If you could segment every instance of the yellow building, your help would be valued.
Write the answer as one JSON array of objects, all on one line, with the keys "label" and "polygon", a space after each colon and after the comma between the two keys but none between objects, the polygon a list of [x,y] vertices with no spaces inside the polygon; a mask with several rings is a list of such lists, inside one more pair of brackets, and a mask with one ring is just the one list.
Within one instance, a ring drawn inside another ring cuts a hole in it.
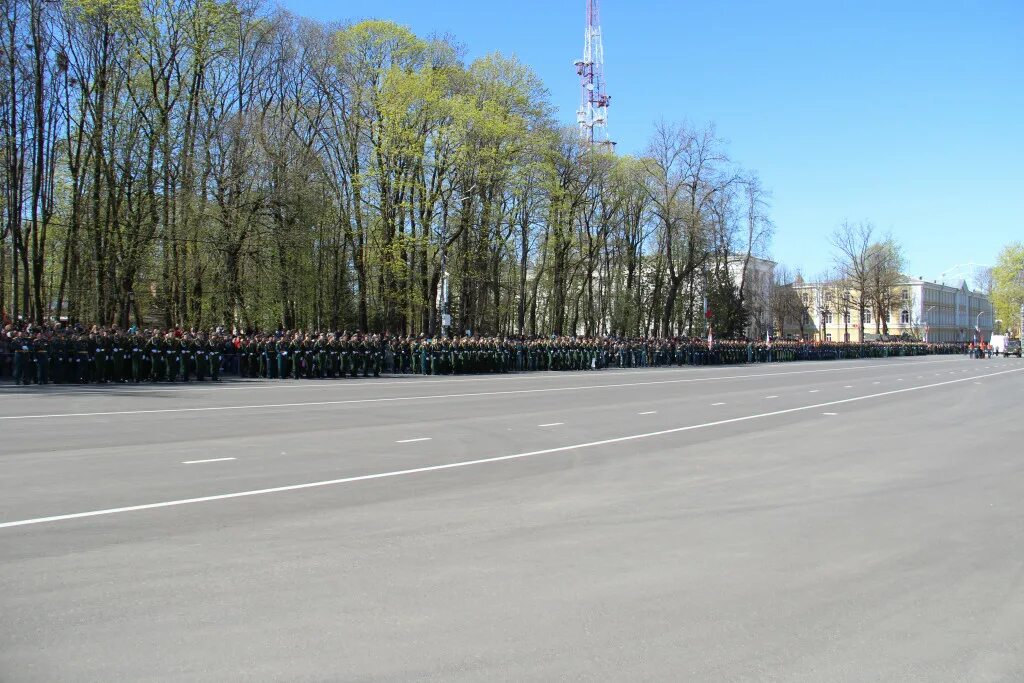
[{"label": "yellow building", "polygon": [[965,283],[955,287],[914,278],[904,278],[889,297],[889,311],[880,311],[870,304],[866,304],[863,321],[859,314],[859,293],[835,284],[806,283],[799,280],[792,285],[804,308],[802,320],[795,322],[783,332],[788,336],[831,341],[858,341],[875,339],[886,334],[891,337],[908,337],[930,342],[959,342],[975,340],[979,337],[986,342],[991,339],[994,321],[992,304],[986,295],[970,290]]}]

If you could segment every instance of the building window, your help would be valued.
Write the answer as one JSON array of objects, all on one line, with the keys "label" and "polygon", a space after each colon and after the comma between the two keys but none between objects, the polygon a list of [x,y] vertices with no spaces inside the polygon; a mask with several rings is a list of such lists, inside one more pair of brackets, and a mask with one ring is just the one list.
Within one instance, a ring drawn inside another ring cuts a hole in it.
[{"label": "building window", "polygon": [[823,324],[827,325],[832,324],[833,320],[832,312],[830,310],[826,310],[822,312]]},{"label": "building window", "polygon": [[849,312],[845,312],[847,313],[844,313],[844,323],[848,326],[851,322],[851,315]]},{"label": "building window", "polygon": [[901,324],[909,324],[910,320],[910,316],[908,310],[903,310],[900,316],[900,320]]},{"label": "building window", "polygon": [[866,309],[864,313],[864,318],[863,322],[866,324],[870,324],[872,321],[872,313],[870,309]]},{"label": "building window", "polygon": [[811,320],[810,321],[810,316],[806,311],[803,315],[803,323],[805,326],[810,324]]},{"label": "building window", "polygon": [[832,341],[832,335],[833,334],[830,333],[826,334],[826,341]]}]

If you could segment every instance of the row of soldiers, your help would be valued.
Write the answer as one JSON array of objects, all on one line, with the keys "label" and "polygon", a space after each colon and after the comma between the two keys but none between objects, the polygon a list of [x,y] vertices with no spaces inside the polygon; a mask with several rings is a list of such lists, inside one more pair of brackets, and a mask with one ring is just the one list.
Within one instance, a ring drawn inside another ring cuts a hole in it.
[{"label": "row of soldiers", "polygon": [[701,338],[533,337],[425,337],[335,333],[291,332],[232,334],[218,330],[211,332],[94,328],[88,331],[77,329],[6,330],[0,337],[0,364],[11,358],[15,380],[22,383],[109,383],[218,380],[225,372],[243,377],[276,379],[327,378],[379,375],[383,372],[431,375],[495,373],[726,364],[880,357],[964,352],[963,344],[924,344],[916,342],[825,343],[797,341],[706,340]]},{"label": "row of soldiers", "polygon": [[231,353],[230,339],[220,334],[163,332],[155,330],[122,332],[116,329],[61,330],[27,330],[8,335],[7,350],[13,360],[12,374],[17,383],[113,383],[205,380],[220,381],[225,353]]}]

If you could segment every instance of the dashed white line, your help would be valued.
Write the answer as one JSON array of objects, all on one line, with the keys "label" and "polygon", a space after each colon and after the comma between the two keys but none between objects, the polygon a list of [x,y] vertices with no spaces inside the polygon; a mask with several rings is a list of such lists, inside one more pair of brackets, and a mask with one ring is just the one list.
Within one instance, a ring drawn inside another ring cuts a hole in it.
[{"label": "dashed white line", "polygon": [[419,438],[414,438],[399,440],[396,441],[396,443],[409,443],[429,441],[433,439],[430,437],[417,437]]},{"label": "dashed white line", "polygon": [[646,412],[641,412],[637,414],[639,415],[649,415],[656,414],[657,411],[644,411]]},{"label": "dashed white line", "polygon": [[713,403],[712,406],[722,406],[727,404],[724,402],[715,402],[717,403]]},{"label": "dashed white line", "polygon": [[237,459],[234,457],[224,457],[222,458],[218,458],[198,460],[186,461],[182,461],[182,464],[196,464],[216,462],[232,461]]},{"label": "dashed white line", "polygon": [[834,416],[838,415],[838,413],[832,412],[824,412],[823,415],[828,416]]},{"label": "dashed white line", "polygon": [[766,399],[775,399],[780,397],[776,395],[775,395],[765,396]]},{"label": "dashed white line", "polygon": [[554,423],[547,423],[538,425],[538,427],[545,428],[550,427],[561,426],[565,424],[562,422],[556,422]]},{"label": "dashed white line", "polygon": [[853,385],[846,385],[843,387],[849,389],[853,388]]},{"label": "dashed white line", "polygon": [[878,381],[874,381],[873,383],[874,385],[878,385],[882,382]]},{"label": "dashed white line", "polygon": [[[969,381],[968,377],[930,384],[910,387],[798,407],[719,420],[698,424],[577,444],[499,456],[379,473],[260,489],[121,507],[11,521],[0,523],[0,529],[163,508],[339,485],[489,464],[577,450],[685,432],[788,414],[927,389]],[[1024,367],[987,374],[988,377],[1023,372]]]}]

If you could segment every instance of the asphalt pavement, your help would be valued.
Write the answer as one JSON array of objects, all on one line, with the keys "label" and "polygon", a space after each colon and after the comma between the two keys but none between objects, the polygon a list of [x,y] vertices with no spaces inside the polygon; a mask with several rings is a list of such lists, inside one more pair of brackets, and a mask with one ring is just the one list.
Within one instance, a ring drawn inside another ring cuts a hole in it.
[{"label": "asphalt pavement", "polygon": [[705,681],[1024,680],[1024,414],[1024,364],[1019,359],[924,358],[467,377],[418,377],[174,385],[0,387],[0,681],[670,680]]}]

